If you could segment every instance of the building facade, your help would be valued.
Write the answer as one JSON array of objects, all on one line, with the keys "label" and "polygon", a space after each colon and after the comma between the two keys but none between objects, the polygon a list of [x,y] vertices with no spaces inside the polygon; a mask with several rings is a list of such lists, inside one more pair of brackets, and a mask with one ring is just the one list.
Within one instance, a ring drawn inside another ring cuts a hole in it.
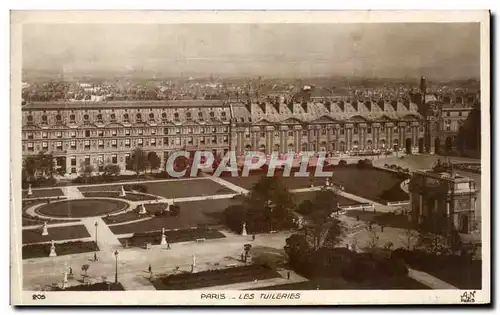
[{"label": "building facade", "polygon": [[231,115],[229,106],[219,101],[172,101],[168,102],[117,102],[95,103],[47,103],[29,104],[22,107],[22,151],[24,156],[37,154],[41,151],[51,152],[55,158],[56,169],[64,168],[67,174],[75,174],[79,172],[80,166],[84,162],[92,164],[97,170],[108,164],[118,164],[122,170],[126,168],[126,162],[135,148],[139,147],[148,152],[155,152],[161,159],[163,168],[170,153],[179,150],[193,151],[200,149],[211,151],[217,154],[221,154],[230,149],[230,119]]},{"label": "building facade", "polygon": [[449,226],[462,233],[470,233],[477,229],[476,222],[476,215],[477,191],[474,179],[448,172],[439,172],[427,170],[413,172],[409,185],[411,209],[410,215],[410,221],[418,223],[422,223],[428,220],[435,221],[445,217],[445,226],[441,226],[444,232]]},{"label": "building facade", "polygon": [[268,153],[275,152],[326,151],[335,153],[381,151],[405,151],[409,153],[424,152],[424,134],[426,121],[418,111],[417,105],[402,99],[393,101],[385,100],[354,100],[346,97],[338,98],[324,99],[298,103],[294,102],[285,103],[281,102],[240,103],[231,105],[233,116],[233,137],[238,154],[251,150],[260,150]]},{"label": "building facade", "polygon": [[125,169],[127,160],[135,148],[139,147],[148,152],[154,152],[160,157],[162,169],[170,153],[180,150],[207,150],[219,155],[234,149],[238,154],[259,150],[266,153],[307,152],[327,151],[333,154],[382,152],[433,153],[435,148],[442,149],[445,140],[456,135],[459,125],[467,117],[472,99],[450,101],[451,106],[438,107],[438,119],[431,119],[419,109],[418,105],[407,98],[308,97],[304,98],[277,97],[260,101],[243,100],[114,101],[106,102],[33,103],[22,106],[22,156],[34,155],[42,151],[51,152],[55,158],[56,168],[62,169],[62,173],[77,174],[83,162],[91,163],[97,170],[108,164],[116,164]]}]

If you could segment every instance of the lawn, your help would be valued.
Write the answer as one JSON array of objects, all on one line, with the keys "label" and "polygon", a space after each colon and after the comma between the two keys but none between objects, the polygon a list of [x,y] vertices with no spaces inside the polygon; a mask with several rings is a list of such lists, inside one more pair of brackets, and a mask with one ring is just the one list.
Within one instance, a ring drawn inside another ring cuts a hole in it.
[{"label": "lawn", "polygon": [[37,209],[36,212],[42,215],[54,217],[77,218],[99,216],[106,214],[125,210],[128,206],[128,204],[124,202],[116,200],[96,199],[83,199],[78,200],[70,200],[59,202],[54,202],[42,206]]},{"label": "lawn", "polygon": [[[55,248],[57,256],[70,255],[74,254],[90,252],[99,251],[97,244],[93,241],[87,242],[77,241],[72,242],[68,242],[57,244],[55,244]],[[39,258],[44,257],[49,257],[51,245],[49,242],[44,244],[34,244],[24,245],[22,248],[22,255],[23,259]]]},{"label": "lawn", "polygon": [[371,211],[351,210],[347,211],[346,215],[364,221],[373,223],[381,226],[397,228],[405,229],[409,228],[413,228],[414,226],[408,219],[406,215],[387,213],[379,213]]},{"label": "lawn", "polygon": [[[316,186],[323,186],[325,183],[325,178],[294,177],[284,177],[280,177],[282,180],[284,185],[289,189],[308,188],[313,184]],[[222,179],[241,187],[248,190],[252,189],[255,184],[265,175],[263,174],[251,174],[247,177],[223,177]],[[280,176],[278,172],[277,176]]]},{"label": "lawn", "polygon": [[41,219],[41,218],[29,215],[26,212],[27,209],[38,204],[46,203],[46,201],[44,200],[23,200],[22,205],[22,226],[28,226],[43,225],[45,221],[48,225],[52,224],[61,223],[75,222],[79,222],[80,220],[68,220],[46,219]]},{"label": "lawn", "polygon": [[[179,180],[163,182],[157,182],[139,183],[146,188],[148,194],[160,196],[166,198],[176,198],[200,196],[206,196],[218,194],[230,194],[235,192],[208,179],[199,179],[195,180]],[[82,192],[97,191],[117,191],[121,190],[122,185],[109,185],[105,186],[82,186],[77,188]]]},{"label": "lawn", "polygon": [[32,195],[28,197],[28,190],[23,190],[22,193],[22,198],[36,198],[53,197],[64,196],[62,190],[57,188],[53,188],[53,189],[32,190]]},{"label": "lawn", "polygon": [[143,218],[153,217],[157,213],[166,208],[167,204],[165,203],[154,203],[150,204],[145,204],[145,208],[148,214],[139,214],[137,209],[120,214],[116,215],[107,216],[103,218],[104,222],[108,224],[122,223],[123,222],[131,221]]},{"label": "lawn", "polygon": [[206,287],[248,282],[256,280],[263,280],[281,277],[278,273],[269,267],[258,265],[250,265],[225,269],[204,271],[196,273],[184,273],[158,278],[152,281],[153,286],[158,290],[185,290],[198,289]]},{"label": "lawn", "polygon": [[[315,196],[317,192],[313,191],[309,192],[307,192],[293,193],[294,199],[297,206],[301,204],[303,201],[308,200],[312,200]],[[339,195],[337,196],[340,206],[346,206],[362,204],[359,202]]]},{"label": "lawn", "polygon": [[140,201],[155,200],[158,198],[151,196],[135,193],[126,193],[126,196],[122,197],[118,191],[96,191],[94,192],[83,192],[84,197],[89,198],[97,197],[108,198],[113,198],[122,199],[130,201]]},{"label": "lawn", "polygon": [[367,199],[382,203],[393,201],[400,201],[409,200],[409,195],[400,188],[401,182],[405,180],[406,176],[400,175],[396,173],[375,168],[365,168],[361,169],[356,167],[356,165],[349,165],[342,167],[336,167],[333,172],[333,182],[338,184],[344,186],[346,192],[363,197]]},{"label": "lawn", "polygon": [[[195,229],[190,229],[176,230],[165,231],[165,235],[168,242],[171,243],[194,241],[198,239],[210,239],[225,238],[224,234],[223,234],[216,230],[212,229],[197,228]],[[124,238],[118,239],[123,245],[127,244],[127,246],[144,247],[148,243],[155,245],[160,244],[161,240],[161,234],[160,230],[155,232],[141,233],[137,233],[133,236],[128,238]]]},{"label": "lawn", "polygon": [[56,227],[48,227],[48,235],[42,237],[42,227],[35,229],[22,230],[22,240],[23,244],[44,242],[63,240],[77,239],[81,238],[90,237],[90,235],[84,225],[79,224],[79,225],[64,226]]},{"label": "lawn", "polygon": [[183,229],[191,227],[196,227],[200,224],[214,225],[218,225],[220,221],[220,214],[229,206],[240,202],[233,199],[226,199],[206,200],[200,201],[180,202],[175,204],[180,205],[180,214],[177,216],[167,216],[155,217],[149,220],[134,223],[115,226],[110,226],[111,231],[116,234],[120,234],[140,232],[145,232],[161,230],[161,228],[170,229]]},{"label": "lawn", "polygon": [[272,286],[257,288],[252,290],[318,290],[316,289],[325,290],[426,290],[430,288],[411,278],[407,277],[396,277],[394,278],[390,278],[373,282],[360,283],[347,281],[342,278],[327,278],[308,281],[299,283],[295,283]]}]

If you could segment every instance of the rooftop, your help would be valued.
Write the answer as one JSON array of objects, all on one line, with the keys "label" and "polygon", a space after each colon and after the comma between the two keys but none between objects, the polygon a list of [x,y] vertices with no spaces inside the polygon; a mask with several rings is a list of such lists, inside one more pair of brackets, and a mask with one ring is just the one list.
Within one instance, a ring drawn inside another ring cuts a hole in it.
[{"label": "rooftop", "polygon": [[34,102],[22,106],[22,111],[31,110],[40,110],[63,109],[94,109],[117,108],[157,108],[168,107],[172,108],[179,107],[229,107],[229,104],[225,103],[220,100],[173,100],[151,101],[103,101],[99,102],[83,101],[61,102]]}]

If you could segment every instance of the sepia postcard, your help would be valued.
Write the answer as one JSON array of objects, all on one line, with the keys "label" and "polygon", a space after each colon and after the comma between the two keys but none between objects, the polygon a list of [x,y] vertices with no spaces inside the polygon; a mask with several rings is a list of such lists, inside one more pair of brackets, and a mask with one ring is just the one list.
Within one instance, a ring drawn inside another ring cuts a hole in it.
[{"label": "sepia postcard", "polygon": [[490,205],[490,15],[488,11],[19,11],[11,11],[11,305],[264,305],[491,304]]}]

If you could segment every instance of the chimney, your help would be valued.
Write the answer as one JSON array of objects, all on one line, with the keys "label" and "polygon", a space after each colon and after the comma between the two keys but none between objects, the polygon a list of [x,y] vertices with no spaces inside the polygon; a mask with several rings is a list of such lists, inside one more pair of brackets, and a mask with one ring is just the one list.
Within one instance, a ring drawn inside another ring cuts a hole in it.
[{"label": "chimney", "polygon": [[420,80],[420,92],[423,94],[425,94],[426,90],[426,79],[423,75]]}]

